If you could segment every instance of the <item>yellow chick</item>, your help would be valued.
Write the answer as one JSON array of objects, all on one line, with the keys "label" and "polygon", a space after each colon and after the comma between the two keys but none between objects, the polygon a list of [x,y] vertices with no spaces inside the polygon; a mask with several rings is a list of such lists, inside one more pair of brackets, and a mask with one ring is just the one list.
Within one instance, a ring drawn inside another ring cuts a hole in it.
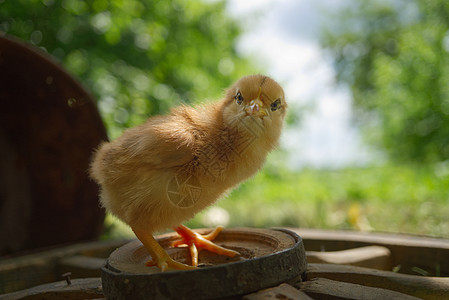
[{"label": "yellow chick", "polygon": [[[269,77],[261,75],[250,75],[240,79],[228,89],[221,100],[196,107],[182,106],[172,109],[168,115],[150,117],[145,124],[124,131],[122,135],[114,141],[103,143],[95,153],[90,170],[91,176],[101,187],[101,204],[110,212],[129,225],[152,257],[152,264],[156,265],[163,271],[170,268],[177,269],[194,269],[198,263],[198,249],[205,249],[222,255],[235,256],[238,252],[218,246],[212,241],[222,228],[219,227],[207,236],[202,236],[179,224],[191,218],[197,213],[213,203],[229,190],[255,174],[263,165],[267,155],[278,143],[287,107],[283,90],[279,84]],[[180,235],[182,239],[173,245],[188,244],[192,258],[192,267],[173,260],[157,242],[152,235],[156,232],[170,227],[174,228]]]}]

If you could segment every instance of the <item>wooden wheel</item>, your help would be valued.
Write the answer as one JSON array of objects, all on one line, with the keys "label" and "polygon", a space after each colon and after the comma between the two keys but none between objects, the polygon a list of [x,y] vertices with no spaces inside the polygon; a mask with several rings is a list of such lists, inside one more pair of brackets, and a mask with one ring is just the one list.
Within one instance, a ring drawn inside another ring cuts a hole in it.
[{"label": "wooden wheel", "polygon": [[308,263],[307,274],[304,282],[294,285],[295,289],[290,286],[283,285],[248,296],[244,299],[260,299],[254,296],[260,297],[272,294],[282,295],[288,299],[293,299],[301,297],[309,297],[313,299],[449,299],[449,240],[433,238],[391,234],[384,234],[302,229],[291,229],[302,237],[305,245]]},{"label": "wooden wheel", "polygon": [[[144,263],[151,258],[140,241],[134,241],[114,251],[110,256],[106,267],[102,268],[102,279],[105,296],[109,299],[207,299],[227,297],[242,295],[285,282],[298,282],[306,268],[305,254],[301,238],[292,232],[284,230],[239,228],[235,229],[224,229],[213,242],[226,248],[239,251],[242,255],[231,259],[205,251],[199,252],[199,262],[205,266],[196,270],[164,272],[155,267],[146,267]],[[159,238],[159,242],[173,258],[182,262],[187,262],[190,258],[187,248],[170,248],[171,243],[178,238],[177,234],[173,233]],[[211,230],[198,230],[199,233],[204,234]]]},{"label": "wooden wheel", "polygon": [[[449,240],[443,239],[402,235],[299,229],[290,229],[301,236],[309,263],[306,269],[306,276],[291,280],[280,277],[281,281],[273,282],[270,289],[258,288],[258,292],[250,291],[246,295],[233,297],[232,299],[388,299],[449,299]],[[0,293],[10,292],[48,282],[60,280],[63,273],[72,272],[72,284],[68,285],[64,280],[0,296],[0,299],[30,299],[34,298],[58,299],[74,295],[78,298],[101,298],[104,291],[99,285],[100,267],[103,261],[118,247],[128,242],[113,242],[109,241],[74,245],[17,258],[0,260],[0,283],[6,284]],[[223,296],[218,290],[208,298],[219,298]],[[278,269],[272,269],[273,274],[286,275]],[[170,234],[159,237],[161,242],[166,241]],[[177,283],[193,284],[188,280],[183,279]],[[137,260],[146,258],[144,254],[135,256]],[[291,266],[302,265],[302,259],[294,260],[301,262]],[[149,280],[141,280],[140,284],[145,285]],[[150,278],[135,273],[135,277]],[[116,271],[112,271],[111,276],[117,276]],[[211,283],[203,285],[207,290]],[[241,286],[251,282],[241,282]],[[251,280],[257,282],[261,277]],[[270,266],[264,263],[259,266],[263,266]],[[238,286],[238,282],[231,285]],[[89,279],[85,277],[98,277]],[[209,277],[204,281],[209,282]],[[105,290],[109,288],[104,285]]]}]

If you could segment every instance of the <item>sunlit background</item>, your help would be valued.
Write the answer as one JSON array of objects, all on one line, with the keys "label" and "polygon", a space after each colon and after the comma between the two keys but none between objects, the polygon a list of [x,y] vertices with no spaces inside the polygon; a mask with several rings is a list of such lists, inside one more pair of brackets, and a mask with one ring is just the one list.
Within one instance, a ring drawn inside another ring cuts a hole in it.
[{"label": "sunlit background", "polygon": [[[148,116],[167,112],[171,107],[184,102],[195,104],[220,97],[224,89],[241,76],[259,72],[272,76],[285,87],[290,109],[280,148],[270,156],[265,168],[257,175],[210,208],[196,216],[188,225],[195,227],[222,225],[229,226],[285,226],[413,233],[449,237],[449,5],[445,0],[425,1],[402,0],[390,1],[325,0],[315,1],[282,0],[175,1],[37,0],[0,0],[0,31],[20,37],[40,47],[62,62],[65,68],[80,79],[94,94],[111,139],[116,138],[126,128],[142,123]],[[108,215],[104,238],[114,238],[128,234],[127,227]]]}]

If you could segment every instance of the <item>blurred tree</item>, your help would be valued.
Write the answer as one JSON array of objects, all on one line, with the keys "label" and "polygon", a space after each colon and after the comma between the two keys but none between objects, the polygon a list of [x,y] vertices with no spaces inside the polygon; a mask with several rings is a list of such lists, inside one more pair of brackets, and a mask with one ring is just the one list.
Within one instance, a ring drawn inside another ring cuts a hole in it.
[{"label": "blurred tree", "polygon": [[383,146],[391,158],[396,161],[433,162],[449,159],[449,2],[442,0],[427,1],[421,0],[404,0],[386,1],[352,1],[343,15],[338,16],[323,36],[322,41],[335,59],[338,81],[350,85],[354,99],[355,115],[367,131],[368,135],[375,144]]},{"label": "blurred tree", "polygon": [[112,138],[116,137],[124,128],[141,123],[150,115],[167,111],[173,105],[179,102],[189,102],[193,99],[201,100],[208,97],[216,97],[235,79],[248,71],[249,64],[236,54],[234,44],[239,32],[236,22],[225,15],[225,4],[222,0],[210,3],[182,0],[161,1],[147,0],[120,0],[116,1],[100,0],[0,0],[0,31],[22,38],[42,48],[60,60],[67,69],[82,80],[99,100],[99,107]]}]

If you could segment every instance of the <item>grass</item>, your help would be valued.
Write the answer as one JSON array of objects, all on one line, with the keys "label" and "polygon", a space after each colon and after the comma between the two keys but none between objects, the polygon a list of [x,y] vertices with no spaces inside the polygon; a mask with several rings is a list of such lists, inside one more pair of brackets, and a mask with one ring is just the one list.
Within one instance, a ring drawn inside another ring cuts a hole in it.
[{"label": "grass", "polygon": [[[214,226],[220,224],[230,227],[243,226],[263,227],[280,226],[290,226],[308,228],[347,229],[415,234],[444,237],[449,238],[449,170],[443,166],[432,167],[390,166],[359,168],[350,168],[339,170],[319,170],[307,169],[297,172],[277,168],[270,163],[258,175],[243,184],[213,206],[200,213],[185,224],[194,228]],[[117,236],[117,225],[113,225],[111,234]],[[118,224],[108,219],[109,224]]]}]

